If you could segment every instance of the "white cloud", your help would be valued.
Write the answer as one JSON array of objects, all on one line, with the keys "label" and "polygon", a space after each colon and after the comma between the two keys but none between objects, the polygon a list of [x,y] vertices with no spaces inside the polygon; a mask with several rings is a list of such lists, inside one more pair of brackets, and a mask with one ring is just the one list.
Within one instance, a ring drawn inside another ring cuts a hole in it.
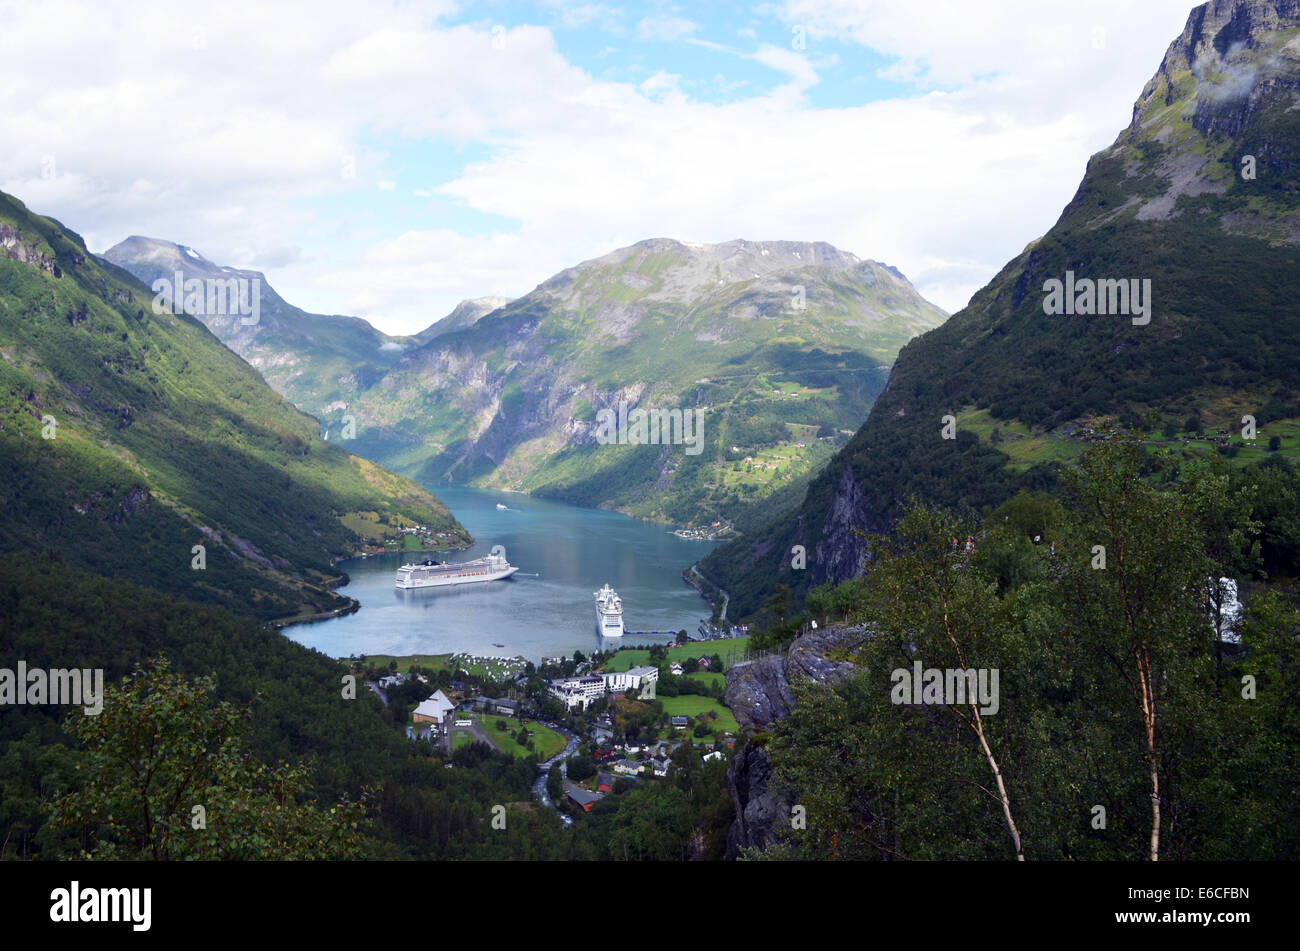
[{"label": "white cloud", "polygon": [[621,22],[622,10],[599,3],[571,2],[573,0],[543,0],[542,5],[556,12],[561,26],[570,29],[578,29],[586,26],[593,25],[611,32],[623,33]]},{"label": "white cloud", "polygon": [[817,69],[804,55],[784,48],[763,43],[756,52],[748,57],[770,68],[790,76],[796,89],[803,90],[815,85],[818,81]]},{"label": "white cloud", "polygon": [[[636,83],[602,81],[565,59],[549,29],[523,24],[506,29],[495,49],[491,23],[439,27],[451,3],[397,3],[379,17],[347,0],[264,6],[250,0],[217,7],[55,0],[44,5],[0,5],[0,188],[83,233],[96,251],[136,232],[182,241],[220,263],[261,266],[286,299],[314,311],[365,315],[390,332],[419,330],[467,297],[522,294],[563,267],[646,237],[816,239],[897,266],[937,303],[954,310],[1029,241],[1048,228],[1074,192],[1088,155],[1113,140],[1186,15],[1185,0],[1152,0],[1136,9],[1117,0],[1005,3],[978,10],[947,0],[915,8],[909,0],[791,0],[779,8],[784,27],[805,26],[807,50],[765,45],[738,52],[791,78],[772,92],[718,105],[690,99],[677,73],[648,60]],[[831,37],[896,57],[892,72],[922,76],[935,92],[849,108],[812,108],[807,98],[834,59]],[[388,164],[396,147],[487,153],[448,178]],[[366,203],[415,173],[411,218],[395,226]],[[434,215],[449,201],[507,220],[503,228],[459,232]],[[704,44],[693,24],[663,27],[654,36]],[[557,15],[614,15],[601,5],[569,5]],[[1101,49],[1092,46],[1093,25],[1105,32]]]},{"label": "white cloud", "polygon": [[636,34],[638,39],[650,41],[670,41],[680,39],[696,32],[698,28],[696,24],[690,20],[679,17],[664,16],[660,17],[647,17],[640,20],[637,25]]}]

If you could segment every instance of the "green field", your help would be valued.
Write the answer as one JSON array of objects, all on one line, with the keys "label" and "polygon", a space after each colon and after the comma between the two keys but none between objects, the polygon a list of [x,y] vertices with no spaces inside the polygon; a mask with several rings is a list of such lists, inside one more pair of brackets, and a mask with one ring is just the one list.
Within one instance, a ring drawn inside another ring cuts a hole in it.
[{"label": "green field", "polygon": [[[983,443],[992,445],[1009,456],[1008,469],[1022,471],[1033,465],[1048,462],[1068,462],[1080,456],[1088,445],[1083,440],[1064,436],[1058,432],[1028,427],[1017,420],[997,420],[988,411],[967,407],[956,415],[958,430],[967,429],[975,433]],[[1281,455],[1293,462],[1300,462],[1300,420],[1282,419],[1259,425],[1254,440],[1247,442],[1241,438],[1241,427],[1235,423],[1227,428],[1229,442],[1237,447],[1237,454],[1228,464],[1238,468],[1260,462],[1272,455]],[[1145,446],[1171,450],[1178,453],[1207,456],[1217,452],[1216,443],[1210,439],[1190,438],[1185,444],[1182,440],[1192,434],[1180,433],[1171,439],[1155,435],[1144,440]],[[1237,420],[1242,414],[1229,406],[1214,406],[1211,415],[1218,419]],[[1269,438],[1275,435],[1282,441],[1276,454],[1267,450]],[[996,429],[1000,440],[994,444],[991,436]]]},{"label": "green field", "polygon": [[692,695],[684,695],[675,697],[662,696],[658,698],[662,703],[665,711],[671,716],[682,715],[696,717],[711,710],[719,715],[717,720],[704,720],[717,732],[730,732],[734,734],[739,732],[739,726],[730,710],[711,698]]},{"label": "green field", "polygon": [[725,674],[718,672],[697,672],[685,676],[689,679],[701,682],[711,686],[716,683],[725,686]]},{"label": "green field", "polygon": [[453,749],[459,749],[463,747],[471,745],[474,741],[472,734],[467,730],[461,729],[455,731],[453,739]]},{"label": "green field", "polygon": [[617,652],[605,666],[606,670],[614,672],[623,672],[628,670],[632,667],[646,665],[649,660],[649,650],[635,649],[624,649]]},{"label": "green field", "polygon": [[[541,761],[551,758],[562,750],[567,743],[563,736],[535,721],[527,720],[522,723],[525,728],[535,732],[533,739],[536,749],[535,753],[517,743],[511,734],[519,730],[522,722],[509,718],[504,718],[494,715],[484,715],[475,717],[499,748],[517,759],[522,759],[534,754]],[[499,731],[496,727],[496,722],[501,719],[505,719],[507,731]]]},{"label": "green field", "polygon": [[413,665],[435,671],[448,668],[451,654],[429,655],[402,655],[366,654],[365,659],[366,664],[385,669],[391,661],[397,661],[397,671],[408,674]]},{"label": "green field", "polygon": [[[689,643],[685,645],[670,647],[667,653],[668,661],[683,661],[703,655],[710,656],[716,653],[722,660],[725,668],[729,667],[736,661],[742,659],[748,645],[748,636],[729,639]],[[614,672],[623,672],[634,666],[646,665],[649,661],[649,651],[645,649],[624,649],[617,652],[606,665],[605,669]]]}]

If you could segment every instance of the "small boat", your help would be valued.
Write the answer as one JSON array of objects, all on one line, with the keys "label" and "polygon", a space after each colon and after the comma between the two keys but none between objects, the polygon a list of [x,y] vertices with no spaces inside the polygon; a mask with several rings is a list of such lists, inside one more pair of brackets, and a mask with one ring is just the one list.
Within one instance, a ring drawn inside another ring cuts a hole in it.
[{"label": "small boat", "polygon": [[507,506],[501,503],[497,503],[496,506],[497,509],[503,511],[508,511]]},{"label": "small boat", "polygon": [[493,646],[497,648],[504,648],[505,645],[501,643],[493,643],[492,647]]}]

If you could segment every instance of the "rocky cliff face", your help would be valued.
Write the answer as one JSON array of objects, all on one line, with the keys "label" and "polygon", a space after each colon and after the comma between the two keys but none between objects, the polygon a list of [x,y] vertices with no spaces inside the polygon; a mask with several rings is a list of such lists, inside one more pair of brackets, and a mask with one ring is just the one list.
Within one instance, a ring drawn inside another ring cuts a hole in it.
[{"label": "rocky cliff face", "polygon": [[861,533],[873,530],[866,517],[862,490],[854,476],[852,467],[846,464],[826,518],[821,537],[817,545],[812,567],[815,582],[819,584],[828,581],[839,582],[854,577],[861,572],[867,553],[867,542]]},{"label": "rocky cliff face", "polygon": [[1214,0],[1193,10],[1181,35],[1172,42],[1155,76],[1149,81],[1134,108],[1134,126],[1155,117],[1161,108],[1174,105],[1190,93],[1195,95],[1194,125],[1203,135],[1223,134],[1234,137],[1243,129],[1245,117],[1257,107],[1260,99],[1281,88],[1297,90],[1297,78],[1287,70],[1287,59],[1295,55],[1297,37],[1288,35],[1300,20],[1300,0]]},{"label": "rocky cliff face", "polygon": [[744,749],[733,759],[727,778],[736,816],[728,837],[727,858],[735,858],[741,849],[766,845],[771,840],[775,823],[789,818],[789,804],[771,784],[772,765],[763,738],[754,739],[752,734],[764,732],[795,708],[790,685],[801,682],[836,683],[856,669],[853,664],[826,656],[857,643],[866,633],[861,627],[836,626],[809,632],[796,639],[786,652],[739,664],[727,670],[726,703],[749,738]]}]

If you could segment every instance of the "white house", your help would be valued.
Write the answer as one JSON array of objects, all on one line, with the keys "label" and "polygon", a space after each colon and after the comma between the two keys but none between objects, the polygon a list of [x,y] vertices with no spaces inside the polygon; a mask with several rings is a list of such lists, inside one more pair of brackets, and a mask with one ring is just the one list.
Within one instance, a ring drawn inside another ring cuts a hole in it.
[{"label": "white house", "polygon": [[659,675],[658,667],[638,666],[623,672],[612,672],[603,674],[605,687],[609,691],[624,691],[638,689],[646,683],[657,682]]},{"label": "white house", "polygon": [[676,676],[681,676],[683,673],[683,667],[681,663],[676,661],[673,661],[670,666],[671,673]]},{"label": "white house", "polygon": [[427,722],[442,723],[447,714],[455,709],[455,704],[449,700],[442,690],[439,690],[416,707],[413,716],[414,722],[419,723]]}]

